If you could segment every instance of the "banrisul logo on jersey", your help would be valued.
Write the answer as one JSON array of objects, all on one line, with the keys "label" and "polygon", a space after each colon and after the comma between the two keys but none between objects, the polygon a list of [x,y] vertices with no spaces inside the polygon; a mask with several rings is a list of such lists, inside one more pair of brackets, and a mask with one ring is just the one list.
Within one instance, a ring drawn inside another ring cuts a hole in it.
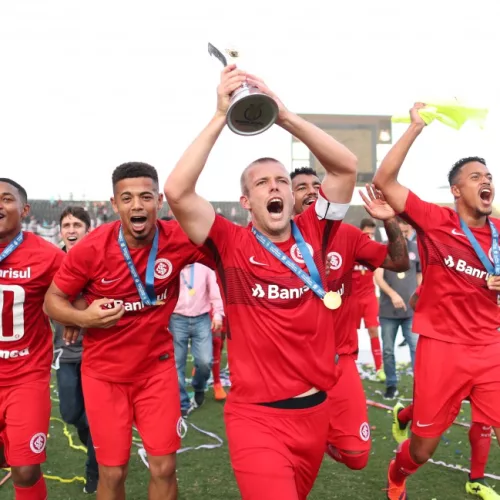
[{"label": "banrisul logo on jersey", "polygon": [[[123,305],[126,312],[130,312],[137,311],[144,309],[146,307],[142,301],[130,302],[125,302],[122,300],[117,299],[113,301],[117,305]],[[167,289],[161,294],[156,296],[158,301],[162,301],[166,300],[168,290]]]},{"label": "banrisul logo on jersey", "polygon": [[474,277],[487,281],[490,276],[488,272],[483,269],[476,268],[468,264],[465,260],[461,259],[455,260],[450,254],[444,258],[444,262],[447,267],[468,275]]},{"label": "banrisul logo on jersey", "polygon": [[252,296],[259,299],[263,299],[265,298],[271,300],[282,299],[297,299],[299,298],[310,289],[306,286],[299,288],[291,288],[281,287],[275,284],[263,285],[256,283],[252,288]]}]

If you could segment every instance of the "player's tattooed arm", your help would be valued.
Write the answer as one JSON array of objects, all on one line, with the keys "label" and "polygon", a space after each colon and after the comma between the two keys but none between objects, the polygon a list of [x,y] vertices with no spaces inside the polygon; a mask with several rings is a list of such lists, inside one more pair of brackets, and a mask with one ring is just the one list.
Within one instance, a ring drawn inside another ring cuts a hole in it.
[{"label": "player's tattooed arm", "polygon": [[392,218],[383,222],[388,239],[388,254],[381,267],[388,270],[400,272],[408,270],[410,266],[407,242],[399,226],[399,224],[396,218]]}]

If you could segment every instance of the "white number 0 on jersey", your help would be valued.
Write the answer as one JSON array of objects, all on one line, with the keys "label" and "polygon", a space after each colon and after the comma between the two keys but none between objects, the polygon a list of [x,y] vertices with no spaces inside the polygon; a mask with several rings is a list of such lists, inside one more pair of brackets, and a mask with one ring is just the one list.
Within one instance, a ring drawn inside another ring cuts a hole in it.
[{"label": "white number 0 on jersey", "polygon": [[24,335],[24,311],[25,291],[21,286],[15,285],[6,285],[0,284],[0,342],[10,342],[20,340]]}]

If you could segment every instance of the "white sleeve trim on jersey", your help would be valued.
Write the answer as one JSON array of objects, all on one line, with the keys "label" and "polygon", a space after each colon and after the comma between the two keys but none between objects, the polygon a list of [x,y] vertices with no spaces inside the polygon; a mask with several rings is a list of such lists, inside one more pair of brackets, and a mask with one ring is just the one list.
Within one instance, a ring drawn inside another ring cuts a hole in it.
[{"label": "white sleeve trim on jersey", "polygon": [[337,220],[343,220],[350,206],[350,203],[342,204],[330,202],[324,197],[321,191],[319,192],[315,207],[315,208],[318,219]]}]

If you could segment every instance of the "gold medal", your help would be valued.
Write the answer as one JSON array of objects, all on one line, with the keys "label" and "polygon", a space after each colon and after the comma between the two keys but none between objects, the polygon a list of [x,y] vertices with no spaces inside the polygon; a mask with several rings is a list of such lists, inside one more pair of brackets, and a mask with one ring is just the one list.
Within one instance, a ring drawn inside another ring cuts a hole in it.
[{"label": "gold medal", "polygon": [[488,286],[491,286],[494,280],[494,276],[490,276],[487,281]]},{"label": "gold medal", "polygon": [[342,298],[341,296],[338,292],[328,291],[323,298],[323,302],[325,306],[326,307],[331,310],[333,310],[337,309],[341,306],[342,302]]},{"label": "gold medal", "polygon": [[189,289],[188,293],[190,296],[194,296],[196,292],[197,291],[193,288]]},{"label": "gold medal", "polygon": [[165,304],[166,303],[162,300],[157,300],[154,305],[156,306],[160,306]]},{"label": "gold medal", "polygon": [[397,274],[397,277],[400,279],[404,279],[406,275],[406,273],[405,272],[401,272]]}]

